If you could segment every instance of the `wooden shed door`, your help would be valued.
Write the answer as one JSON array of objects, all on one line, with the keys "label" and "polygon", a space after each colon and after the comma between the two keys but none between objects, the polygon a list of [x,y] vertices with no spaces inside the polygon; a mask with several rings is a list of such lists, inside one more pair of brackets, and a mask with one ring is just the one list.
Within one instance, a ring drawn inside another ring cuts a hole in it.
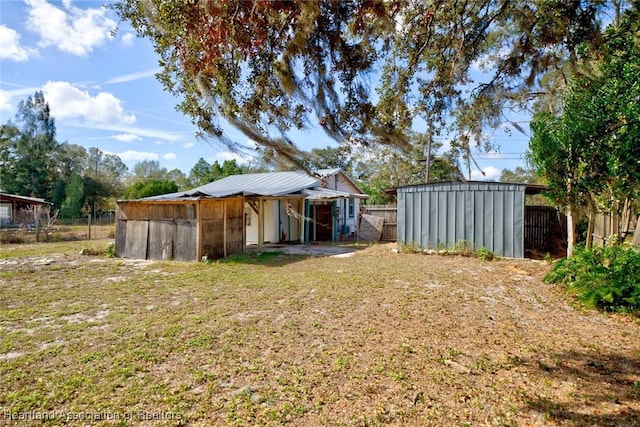
[{"label": "wooden shed door", "polygon": [[316,205],[316,240],[321,241],[325,241],[332,240],[332,207],[331,203],[326,205]]}]

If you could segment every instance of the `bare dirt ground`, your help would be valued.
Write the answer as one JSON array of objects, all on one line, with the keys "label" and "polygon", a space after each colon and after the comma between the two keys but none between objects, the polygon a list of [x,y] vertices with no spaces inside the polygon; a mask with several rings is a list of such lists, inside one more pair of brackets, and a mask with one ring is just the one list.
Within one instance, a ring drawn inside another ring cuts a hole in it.
[{"label": "bare dirt ground", "polygon": [[[378,245],[335,256],[314,257],[276,253],[264,259],[255,254],[215,263],[144,262],[81,256],[75,251],[28,256],[8,256],[0,259],[0,410],[14,414],[21,411],[108,412],[112,414],[172,414],[157,421],[133,415],[124,425],[393,425],[640,426],[640,327],[637,317],[584,311],[569,301],[560,288],[541,281],[549,266],[541,262],[505,259],[490,262],[464,257],[397,253],[394,245]],[[96,420],[68,425],[110,425],[114,423]]]}]

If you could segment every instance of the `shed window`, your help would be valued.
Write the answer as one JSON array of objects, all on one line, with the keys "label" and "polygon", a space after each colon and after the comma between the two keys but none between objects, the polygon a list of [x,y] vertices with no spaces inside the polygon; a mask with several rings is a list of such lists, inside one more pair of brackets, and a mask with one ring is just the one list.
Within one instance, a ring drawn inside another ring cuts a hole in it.
[{"label": "shed window", "polygon": [[7,221],[11,219],[11,204],[0,204],[0,219],[5,220]]},{"label": "shed window", "polygon": [[355,216],[355,198],[349,198],[348,201],[348,217],[350,218],[354,218]]}]

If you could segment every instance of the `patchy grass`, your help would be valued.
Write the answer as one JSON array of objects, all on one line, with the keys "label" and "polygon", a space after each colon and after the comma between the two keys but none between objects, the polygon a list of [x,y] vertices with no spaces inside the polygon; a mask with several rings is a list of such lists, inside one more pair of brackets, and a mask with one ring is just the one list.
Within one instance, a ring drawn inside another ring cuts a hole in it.
[{"label": "patchy grass", "polygon": [[[40,230],[40,243],[53,243],[69,241],[84,241],[88,239],[88,226],[73,226],[55,225],[51,227],[52,228]],[[8,244],[27,244],[36,242],[36,233],[34,229],[6,229],[2,228],[0,231],[0,246]],[[97,226],[93,225],[91,233],[93,239],[113,239],[115,236],[115,225],[105,226]]]},{"label": "patchy grass", "polygon": [[0,247],[0,418],[12,414],[52,414],[45,424],[148,425],[427,425],[636,425],[640,412],[640,329],[635,317],[581,311],[566,303],[561,290],[540,280],[550,267],[542,263],[501,259],[490,263],[468,257],[393,253],[388,245],[371,246],[348,258],[253,254],[210,263],[150,262],[78,255],[84,241]]}]

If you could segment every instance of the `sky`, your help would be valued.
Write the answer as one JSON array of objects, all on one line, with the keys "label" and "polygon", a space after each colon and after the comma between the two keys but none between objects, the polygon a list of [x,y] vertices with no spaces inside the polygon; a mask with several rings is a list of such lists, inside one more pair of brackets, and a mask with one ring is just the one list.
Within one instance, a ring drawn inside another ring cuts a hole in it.
[{"label": "sky", "polygon": [[[153,75],[159,71],[158,58],[150,41],[138,37],[128,24],[120,22],[114,11],[103,7],[103,0],[72,1],[20,0],[0,0],[0,124],[14,119],[18,103],[37,91],[42,91],[56,122],[58,141],[98,148],[104,152],[118,155],[131,170],[136,163],[145,160],[156,160],[168,170],[178,168],[187,174],[200,157],[211,163],[231,159],[244,160],[219,144],[200,140],[195,137],[196,130],[189,118],[174,109],[179,100],[166,92]],[[480,168],[473,165],[471,179],[498,179],[502,169],[524,166],[523,154],[526,149],[528,138],[516,130],[506,125],[491,133],[492,142],[501,147],[499,152],[473,155]],[[319,129],[293,135],[294,142],[303,150],[338,145]],[[250,145],[248,138],[231,127],[224,131],[232,140]],[[528,131],[528,123],[519,122],[521,126]]]}]

